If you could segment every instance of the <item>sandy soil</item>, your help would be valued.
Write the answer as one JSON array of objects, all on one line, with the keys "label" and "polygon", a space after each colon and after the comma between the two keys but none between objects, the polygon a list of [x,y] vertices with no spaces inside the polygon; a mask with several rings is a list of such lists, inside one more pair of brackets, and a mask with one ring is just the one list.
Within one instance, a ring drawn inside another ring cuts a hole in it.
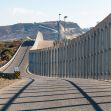
[{"label": "sandy soil", "polygon": [[7,86],[13,83],[19,81],[17,79],[13,80],[6,79],[2,78],[0,78],[0,89],[5,87],[6,86]]}]

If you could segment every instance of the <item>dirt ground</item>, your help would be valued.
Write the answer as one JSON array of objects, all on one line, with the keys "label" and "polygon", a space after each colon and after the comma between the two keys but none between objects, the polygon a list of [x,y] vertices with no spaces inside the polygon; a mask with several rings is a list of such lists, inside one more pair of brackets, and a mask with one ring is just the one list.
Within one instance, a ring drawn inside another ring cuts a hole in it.
[{"label": "dirt ground", "polygon": [[19,81],[17,79],[13,80],[6,79],[2,78],[0,78],[0,89],[5,87],[6,86],[7,86],[13,83]]}]

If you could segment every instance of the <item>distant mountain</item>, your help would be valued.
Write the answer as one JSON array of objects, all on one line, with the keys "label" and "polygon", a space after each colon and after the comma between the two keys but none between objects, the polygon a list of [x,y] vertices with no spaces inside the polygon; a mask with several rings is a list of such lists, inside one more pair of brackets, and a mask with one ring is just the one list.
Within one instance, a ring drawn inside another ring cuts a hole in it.
[{"label": "distant mountain", "polygon": [[[58,34],[57,30],[58,32],[58,25],[57,21],[48,21],[50,22],[34,23],[20,23],[12,25],[4,26],[0,26],[0,40],[6,40],[13,39],[26,38],[28,36],[32,38],[33,39],[35,38],[38,31],[41,31],[43,33],[44,37],[44,39],[53,39],[53,40],[57,39]],[[77,23],[69,22],[65,22],[65,24],[62,20],[61,23],[64,27],[65,26],[66,29],[68,29],[69,33],[76,34],[74,35],[79,35],[85,32],[87,30],[82,30]]]},{"label": "distant mountain", "polygon": [[90,30],[92,28],[84,28],[82,29],[84,33],[85,32],[86,32]]}]

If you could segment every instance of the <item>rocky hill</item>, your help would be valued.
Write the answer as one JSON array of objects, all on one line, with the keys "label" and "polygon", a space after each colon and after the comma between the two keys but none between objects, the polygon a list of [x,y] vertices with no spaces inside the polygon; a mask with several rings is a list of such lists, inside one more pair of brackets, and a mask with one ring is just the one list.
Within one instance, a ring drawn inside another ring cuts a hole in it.
[{"label": "rocky hill", "polygon": [[[38,31],[41,31],[44,35],[44,39],[53,39],[53,40],[57,39],[58,33],[57,35],[58,31],[57,33],[58,29],[58,25],[57,21],[48,21],[50,22],[36,23],[20,23],[12,25],[6,26],[0,26],[0,40],[4,40],[15,39],[24,38],[28,36],[32,38],[33,39],[35,38]],[[62,20],[61,23],[64,26],[65,23],[65,28],[67,28],[71,31],[69,32],[76,35],[82,34],[84,32],[79,26],[77,23],[69,22],[64,23]]]}]

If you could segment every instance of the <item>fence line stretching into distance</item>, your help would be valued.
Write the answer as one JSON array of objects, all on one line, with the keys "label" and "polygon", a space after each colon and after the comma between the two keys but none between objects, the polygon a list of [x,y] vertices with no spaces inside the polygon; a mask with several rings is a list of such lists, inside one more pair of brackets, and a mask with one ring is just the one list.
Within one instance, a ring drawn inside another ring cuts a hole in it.
[{"label": "fence line stretching into distance", "polygon": [[108,16],[102,21],[96,25],[96,26],[86,33],[68,42],[69,43],[64,45],[52,47],[34,50],[30,50],[29,55],[29,71],[32,73],[37,74],[42,76],[57,77],[63,77],[80,78],[84,78],[103,79],[107,79],[105,80],[111,79],[111,14]]}]

